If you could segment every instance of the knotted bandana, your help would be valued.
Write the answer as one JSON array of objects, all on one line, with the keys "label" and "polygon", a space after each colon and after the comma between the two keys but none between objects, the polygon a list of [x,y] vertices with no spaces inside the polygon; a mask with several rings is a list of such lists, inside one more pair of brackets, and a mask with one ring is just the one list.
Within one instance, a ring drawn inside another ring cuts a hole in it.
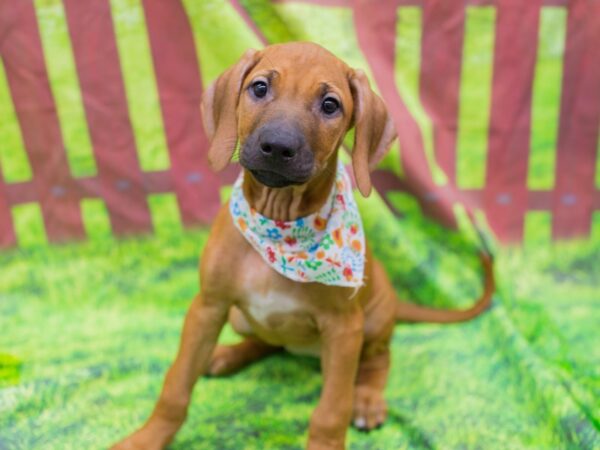
[{"label": "knotted bandana", "polygon": [[273,269],[288,278],[302,282],[317,282],[328,285],[355,287],[362,286],[365,260],[365,239],[361,220],[353,194],[350,180],[342,164],[338,163],[335,183],[327,200],[319,211],[308,216],[292,221],[277,221],[266,218],[250,207],[244,196],[242,186],[244,173],[241,173],[233,187],[230,202],[230,212],[236,227],[253,247]]}]

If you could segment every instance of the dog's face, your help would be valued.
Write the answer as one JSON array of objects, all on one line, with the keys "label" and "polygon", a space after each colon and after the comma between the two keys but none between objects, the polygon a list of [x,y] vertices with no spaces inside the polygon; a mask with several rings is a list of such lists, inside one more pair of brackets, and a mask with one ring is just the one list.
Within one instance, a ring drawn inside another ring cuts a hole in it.
[{"label": "dog's face", "polygon": [[300,47],[278,46],[267,49],[258,62],[245,78],[238,102],[238,136],[241,144],[240,163],[255,176],[257,180],[270,187],[281,187],[293,184],[303,184],[325,167],[327,161],[339,146],[351,123],[353,108],[353,101],[348,80],[350,69],[341,61],[317,46],[304,46]]},{"label": "dog's face", "polygon": [[383,103],[370,88],[365,75],[348,67],[344,62],[316,44],[304,43],[291,43],[267,47],[261,51],[248,51],[239,62],[223,74],[206,92],[202,102],[205,127],[213,141],[208,156],[214,168],[220,170],[229,162],[238,139],[240,143],[240,162],[260,183],[273,188],[278,188],[305,183],[325,169],[340,145],[346,133],[352,126],[356,126],[356,137],[353,155],[353,165],[358,187],[364,195],[368,195],[371,186],[369,172],[384,154],[395,135],[394,128]]}]

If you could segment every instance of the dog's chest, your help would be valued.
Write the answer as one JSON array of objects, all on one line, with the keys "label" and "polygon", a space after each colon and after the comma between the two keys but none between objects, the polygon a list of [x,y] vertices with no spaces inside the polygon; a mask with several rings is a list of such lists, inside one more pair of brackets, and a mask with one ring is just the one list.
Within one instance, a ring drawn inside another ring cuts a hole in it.
[{"label": "dog's chest", "polygon": [[291,315],[301,310],[301,305],[296,297],[291,293],[272,289],[267,291],[262,290],[257,292],[252,290],[247,291],[246,296],[246,304],[249,313],[254,320],[264,326],[269,326],[273,321],[268,319],[271,317]]},{"label": "dog's chest", "polygon": [[318,338],[317,327],[307,300],[305,286],[301,283],[284,278],[272,270],[262,259],[260,255],[256,254],[248,257],[244,263],[244,275],[240,281],[238,305],[248,320],[248,324],[254,333],[272,344],[286,346],[304,345],[312,343]]}]

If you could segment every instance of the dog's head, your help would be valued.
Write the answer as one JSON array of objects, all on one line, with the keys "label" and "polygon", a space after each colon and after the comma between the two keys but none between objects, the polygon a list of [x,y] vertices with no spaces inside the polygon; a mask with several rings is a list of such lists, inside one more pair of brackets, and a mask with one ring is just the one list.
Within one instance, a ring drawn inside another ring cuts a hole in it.
[{"label": "dog's head", "polygon": [[355,126],[355,138],[352,160],[356,182],[361,193],[367,197],[371,189],[370,172],[384,155],[395,136],[395,129],[383,102],[372,90],[364,73],[350,68],[342,61],[320,46],[310,43],[291,43],[270,46],[260,51],[248,50],[237,63],[221,75],[205,92],[202,102],[204,126],[212,141],[208,156],[214,170],[221,170],[228,164],[239,140],[240,144],[240,163],[262,184],[276,188],[305,183],[327,167],[327,163],[335,154],[347,132]]}]

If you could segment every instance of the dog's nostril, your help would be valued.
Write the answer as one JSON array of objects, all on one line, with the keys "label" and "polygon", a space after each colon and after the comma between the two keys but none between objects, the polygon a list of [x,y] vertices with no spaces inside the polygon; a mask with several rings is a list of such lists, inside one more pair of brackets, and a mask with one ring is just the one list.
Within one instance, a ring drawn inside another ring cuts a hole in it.
[{"label": "dog's nostril", "polygon": [[277,159],[289,160],[295,157],[297,152],[295,148],[291,146],[285,144],[281,144],[276,142],[271,142],[267,141],[260,144],[260,150],[262,154],[268,157],[273,157]]},{"label": "dog's nostril", "polygon": [[287,159],[291,158],[295,155],[295,151],[291,149],[284,149],[282,152],[282,156]]}]

